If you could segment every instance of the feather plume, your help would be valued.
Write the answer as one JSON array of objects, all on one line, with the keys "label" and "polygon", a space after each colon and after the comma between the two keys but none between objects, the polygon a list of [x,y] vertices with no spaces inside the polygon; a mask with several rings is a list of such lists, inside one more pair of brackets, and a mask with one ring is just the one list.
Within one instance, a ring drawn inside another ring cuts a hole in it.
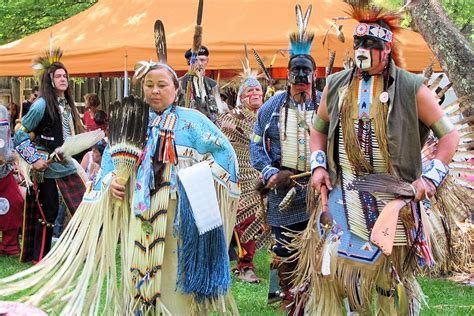
[{"label": "feather plume", "polygon": [[435,61],[434,57],[431,61],[431,62],[425,69],[424,68],[422,72],[424,79],[425,77],[425,84],[427,84],[429,79],[430,79],[433,73],[433,68]]},{"label": "feather plume", "polygon": [[105,137],[105,133],[101,129],[76,135],[66,138],[63,145],[56,149],[52,155],[59,154],[59,156],[62,156],[61,159],[68,159],[77,154],[91,147]]},{"label": "feather plume", "polygon": [[342,32],[343,25],[339,25],[336,27],[336,31],[337,37],[343,44],[345,41],[345,37],[343,31]]},{"label": "feather plume", "polygon": [[296,20],[296,24],[298,29],[298,33],[300,37],[303,35],[304,29],[303,19],[301,7],[299,4],[296,4],[295,8]]},{"label": "feather plume", "polygon": [[326,71],[326,77],[327,77],[332,74],[333,67],[336,55],[336,52],[330,49],[329,56],[330,54],[328,64]]},{"label": "feather plume", "polygon": [[260,69],[263,73],[266,79],[270,85],[273,84],[273,80],[270,74],[266,68],[263,61],[255,49],[252,49],[253,54],[256,60],[258,65],[259,65]]},{"label": "feather plume", "polygon": [[293,201],[297,193],[295,187],[292,187],[288,192],[279,205],[279,209],[281,213],[282,212],[286,211]]},{"label": "feather plume", "polygon": [[53,63],[58,62],[59,62],[63,55],[63,51],[62,49],[58,47],[54,47],[54,48],[45,51],[44,54],[38,57],[33,60],[32,68],[36,71],[37,76],[41,76]]},{"label": "feather plume", "polygon": [[435,80],[427,87],[431,89],[430,90],[434,91],[439,85],[441,81],[444,77],[444,74],[442,74],[438,75],[435,79]]},{"label": "feather plume", "polygon": [[303,20],[303,29],[306,29],[308,25],[310,16],[312,11],[312,6],[311,3],[308,7]]},{"label": "feather plume", "polygon": [[154,37],[156,50],[157,54],[158,62],[165,63],[166,65],[167,61],[167,49],[165,31],[164,26],[161,20],[157,20],[155,21],[154,30]]},{"label": "feather plume", "polygon": [[450,82],[437,93],[437,97],[441,99],[450,88],[451,88],[453,84],[454,83]]},{"label": "feather plume", "polygon": [[301,54],[308,55],[310,52],[315,33],[312,31],[307,31],[307,25],[310,17],[312,5],[310,5],[307,10],[305,14],[304,21],[302,15],[301,7],[298,3],[295,7],[296,15],[296,21],[298,30],[290,34],[290,55],[297,55]]}]

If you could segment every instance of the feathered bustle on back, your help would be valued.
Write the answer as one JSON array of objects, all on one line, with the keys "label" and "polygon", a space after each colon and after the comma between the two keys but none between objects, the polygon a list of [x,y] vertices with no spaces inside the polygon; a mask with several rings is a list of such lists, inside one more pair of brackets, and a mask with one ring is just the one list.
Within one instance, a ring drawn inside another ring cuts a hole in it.
[{"label": "feathered bustle on back", "polygon": [[290,34],[290,55],[309,55],[314,37],[315,35],[314,31],[307,30],[307,28],[312,9],[312,5],[310,5],[306,11],[304,18],[303,17],[301,7],[299,4],[295,6],[296,16],[296,21],[298,29],[297,31]]}]

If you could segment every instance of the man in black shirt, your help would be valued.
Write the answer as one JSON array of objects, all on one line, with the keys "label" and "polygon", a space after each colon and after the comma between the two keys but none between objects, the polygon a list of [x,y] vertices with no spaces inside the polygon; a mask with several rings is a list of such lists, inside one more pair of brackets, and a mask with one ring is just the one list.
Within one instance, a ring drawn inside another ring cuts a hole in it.
[{"label": "man in black shirt", "polygon": [[37,98],[39,89],[38,86],[36,86],[32,88],[29,98],[22,103],[22,116],[26,115],[28,112],[31,106]]}]

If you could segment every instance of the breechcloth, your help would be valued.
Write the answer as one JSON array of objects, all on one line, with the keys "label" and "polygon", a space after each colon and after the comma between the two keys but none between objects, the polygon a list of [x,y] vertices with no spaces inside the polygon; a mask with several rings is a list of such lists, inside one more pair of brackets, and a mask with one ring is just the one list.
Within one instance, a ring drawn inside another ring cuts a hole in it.
[{"label": "breechcloth", "polygon": [[85,186],[79,175],[76,173],[62,178],[55,179],[45,178],[42,183],[36,183],[27,195],[24,219],[22,250],[20,261],[23,262],[34,261],[38,262],[48,253],[51,247],[51,242],[55,220],[57,216],[59,208],[59,202],[58,187],[72,216],[81,202],[85,190]]}]

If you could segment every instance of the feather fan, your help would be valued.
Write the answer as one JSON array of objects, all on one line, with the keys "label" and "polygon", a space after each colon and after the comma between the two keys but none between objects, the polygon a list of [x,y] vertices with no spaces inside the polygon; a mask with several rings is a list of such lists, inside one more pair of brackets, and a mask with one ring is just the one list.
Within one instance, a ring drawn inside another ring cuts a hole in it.
[{"label": "feather fan", "polygon": [[409,197],[414,195],[413,189],[410,184],[393,176],[388,174],[381,174],[372,174],[365,176],[357,178],[347,185],[347,190],[355,190],[368,192],[373,193],[391,193]]},{"label": "feather fan", "polygon": [[118,182],[125,185],[133,171],[142,153],[145,141],[148,124],[149,105],[136,97],[131,96],[124,98],[123,103],[117,101],[112,105],[110,117],[109,128],[110,150],[117,177]]},{"label": "feather fan", "polygon": [[69,159],[73,156],[86,150],[104,138],[106,133],[99,129],[94,131],[83,133],[69,137],[64,141],[63,145],[56,149],[52,155],[51,153],[51,159],[56,157],[60,160],[65,159]]}]

